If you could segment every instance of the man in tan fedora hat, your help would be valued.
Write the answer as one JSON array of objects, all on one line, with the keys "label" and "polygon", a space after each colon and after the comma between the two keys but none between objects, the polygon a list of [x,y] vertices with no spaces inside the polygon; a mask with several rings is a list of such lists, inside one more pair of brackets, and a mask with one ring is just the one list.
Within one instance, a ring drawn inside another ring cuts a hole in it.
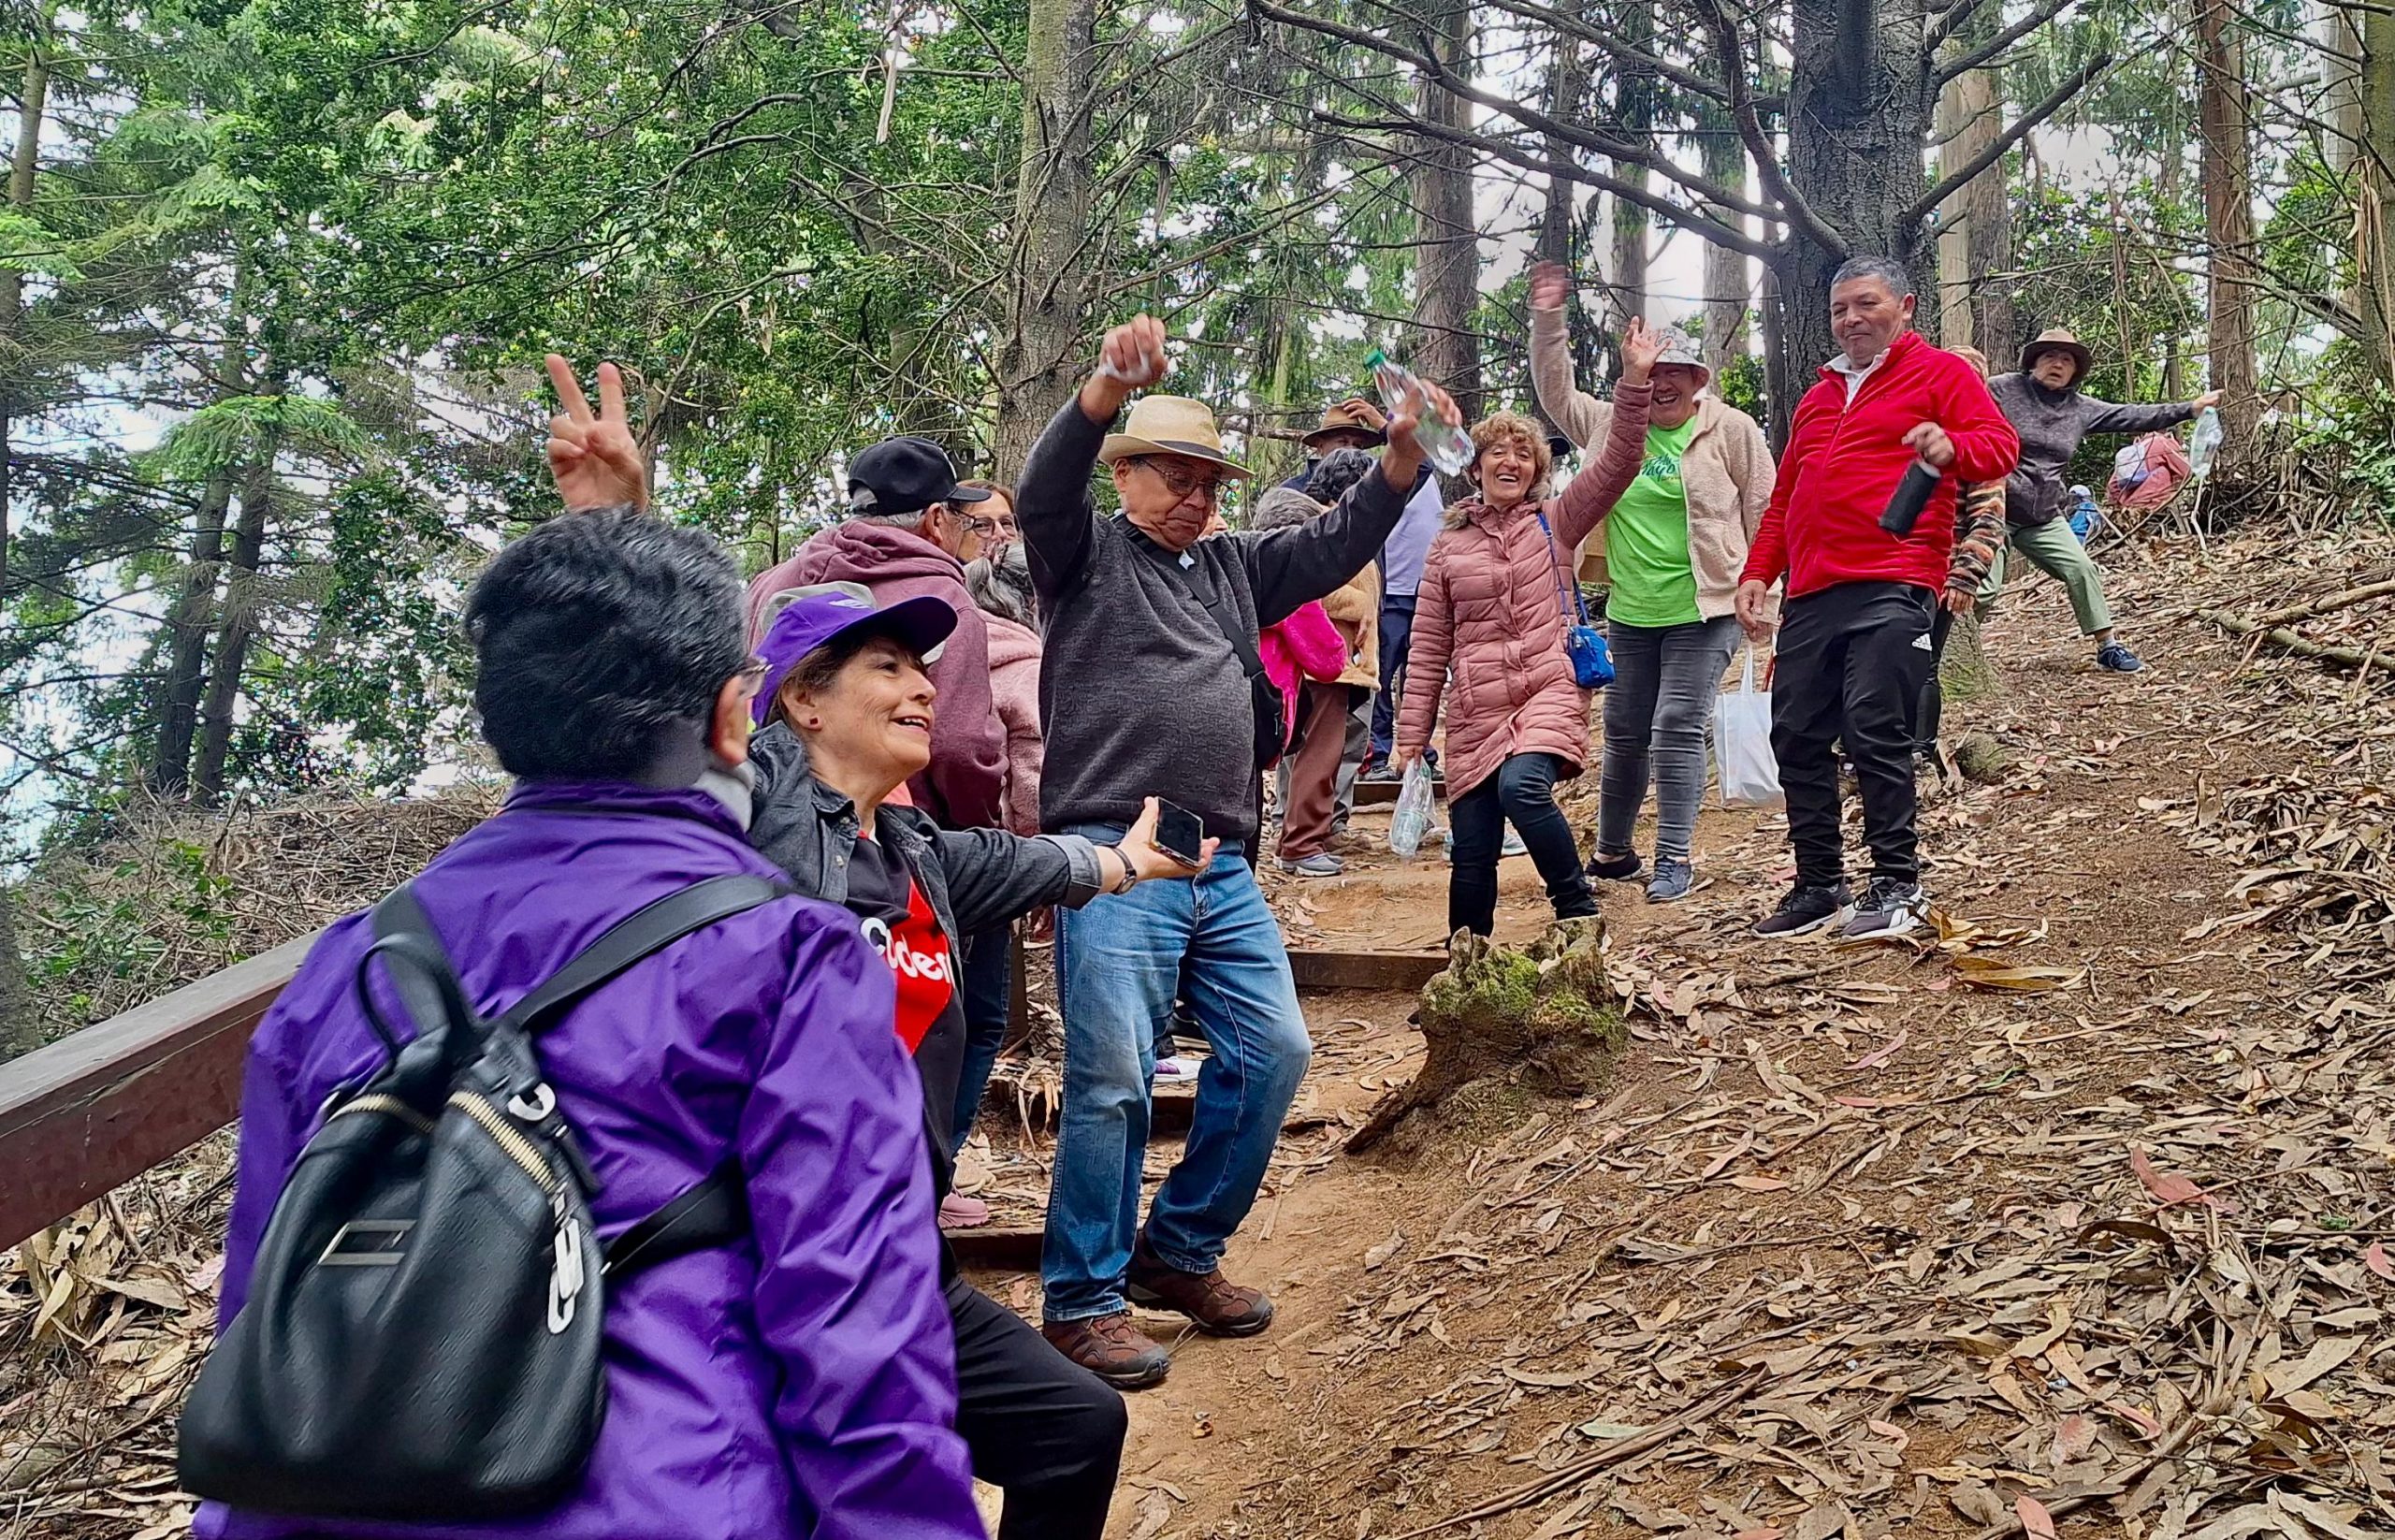
[{"label": "man in tan fedora hat", "polygon": [[[2126,674],[2142,670],[2142,662],[2115,634],[2099,572],[2066,522],[2063,471],[2087,435],[2097,433],[2141,434],[2173,428],[2221,399],[2216,390],[2182,404],[2116,405],[2084,395],[2080,388],[2092,364],[2091,351],[2068,329],[2053,327],[2033,339],[2022,351],[2019,370],[1990,381],[1989,391],[2021,437],[2021,458],[2005,488],[2009,548],[2066,585],[2081,630],[2095,642],[2098,667]],[[2006,553],[2000,549],[1980,591],[1982,607],[1992,603],[2006,581]]]},{"label": "man in tan fedora hat", "polygon": [[[1401,517],[1423,460],[1412,433],[1423,402],[1394,402],[1382,463],[1319,517],[1287,528],[1201,538],[1225,482],[1249,474],[1225,449],[1210,409],[1183,397],[1145,395],[1114,429],[1125,401],[1168,372],[1163,325],[1144,315],[1108,334],[1097,370],[1046,428],[1019,477],[1017,515],[1046,630],[1039,693],[1046,748],[1040,812],[1044,828],[1118,839],[1151,792],[1197,815],[1222,851],[1173,897],[1149,883],[1059,917],[1056,956],[1066,1041],[1064,1094],[1043,1254],[1045,1334],[1066,1356],[1124,1389],[1156,1384],[1169,1368],[1165,1350],[1131,1325],[1131,1299],[1188,1315],[1209,1335],[1249,1336],[1270,1324],[1270,1300],[1223,1277],[1218,1262],[1253,1201],[1312,1051],[1277,923],[1239,849],[1259,821],[1259,631],[1341,587],[1372,559]],[[1153,1037],[1181,995],[1211,1045],[1184,1151],[1139,1224]],[[1090,495],[1093,470],[1108,467],[1122,513],[1101,515]],[[1454,404],[1433,386],[1430,407],[1455,421]]]}]

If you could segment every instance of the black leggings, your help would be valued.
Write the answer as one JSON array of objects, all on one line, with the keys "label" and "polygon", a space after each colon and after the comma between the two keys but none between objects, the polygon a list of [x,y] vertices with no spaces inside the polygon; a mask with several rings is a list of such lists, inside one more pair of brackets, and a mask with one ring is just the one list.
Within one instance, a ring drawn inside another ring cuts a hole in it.
[{"label": "black leggings", "polygon": [[1552,791],[1565,762],[1549,753],[1522,753],[1509,756],[1495,772],[1452,803],[1450,810],[1453,871],[1450,878],[1449,933],[1462,928],[1485,936],[1492,932],[1504,825],[1509,820],[1521,835],[1544,880],[1558,918],[1583,917],[1598,913],[1571,826],[1555,804]]},{"label": "black leggings", "polygon": [[1006,1495],[997,1540],[1102,1540],[1128,1421],[1121,1394],[1065,1358],[1016,1314],[959,1282],[949,1284],[949,1300],[955,1335],[959,1406],[955,1427],[969,1451],[975,1476],[1000,1488]]}]

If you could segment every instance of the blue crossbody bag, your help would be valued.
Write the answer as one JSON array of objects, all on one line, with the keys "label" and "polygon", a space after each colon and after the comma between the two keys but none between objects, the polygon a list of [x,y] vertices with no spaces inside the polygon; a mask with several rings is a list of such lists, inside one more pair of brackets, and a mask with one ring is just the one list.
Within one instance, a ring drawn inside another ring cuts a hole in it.
[{"label": "blue crossbody bag", "polygon": [[1553,532],[1542,509],[1533,509],[1546,544],[1567,617],[1576,614],[1577,624],[1567,624],[1563,647],[1578,687],[1589,690],[1601,689],[1614,681],[1616,676],[1607,643],[1601,630],[1591,623],[1577,586],[1567,581],[1560,566]]}]

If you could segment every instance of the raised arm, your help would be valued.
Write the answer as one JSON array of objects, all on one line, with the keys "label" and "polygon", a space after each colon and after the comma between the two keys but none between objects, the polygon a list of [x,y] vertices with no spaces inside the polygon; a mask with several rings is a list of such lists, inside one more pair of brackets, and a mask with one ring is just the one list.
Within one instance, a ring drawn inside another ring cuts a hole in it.
[{"label": "raised arm", "polygon": [[1102,342],[1100,363],[1072,400],[1057,411],[1029,454],[1016,484],[1016,514],[1037,594],[1051,601],[1070,589],[1086,565],[1096,538],[1098,515],[1089,488],[1104,437],[1134,389],[1161,379],[1168,369],[1162,324],[1143,314],[1112,329]]},{"label": "raised arm", "polygon": [[2111,403],[2082,394],[2083,434],[2141,434],[2167,429],[2192,419],[2204,408],[2217,405],[2222,394],[2215,389],[2189,402],[2144,405]]},{"label": "raised arm", "polygon": [[1425,565],[1409,647],[1405,686],[1395,736],[1394,758],[1401,766],[1423,755],[1436,722],[1453,645],[1451,602],[1448,590],[1444,541],[1434,539]]},{"label": "raised arm", "polygon": [[1450,423],[1460,422],[1457,407],[1444,389],[1425,385],[1429,400],[1390,402],[1389,444],[1381,454],[1377,472],[1363,476],[1328,512],[1297,526],[1234,536],[1255,594],[1259,626],[1274,624],[1303,603],[1319,599],[1346,583],[1376,557],[1401,516],[1421,478],[1425,459],[1413,432],[1425,414],[1433,414]]},{"label": "raised arm", "polygon": [[891,1025],[893,976],[854,928],[798,910],[798,936],[779,1018],[758,1024],[752,1086],[736,1133],[758,1261],[751,1303],[759,1335],[781,1367],[771,1407],[796,1489],[792,1521],[821,1540],[885,1540],[899,1534],[939,1540],[982,1540],[965,1448],[952,1427],[956,1410],[953,1337],[941,1289],[920,1082]]},{"label": "raised arm", "polygon": [[1531,269],[1530,293],[1531,334],[1530,363],[1534,392],[1540,409],[1577,447],[1586,448],[1604,432],[1609,408],[1576,386],[1565,317],[1570,278],[1560,264],[1540,263]]},{"label": "raised arm", "polygon": [[1567,486],[1560,499],[1555,522],[1557,537],[1566,548],[1576,548],[1618,502],[1643,469],[1651,390],[1651,370],[1662,348],[1662,336],[1640,318],[1632,318],[1621,343],[1624,370],[1618,383],[1610,424],[1601,451]]}]

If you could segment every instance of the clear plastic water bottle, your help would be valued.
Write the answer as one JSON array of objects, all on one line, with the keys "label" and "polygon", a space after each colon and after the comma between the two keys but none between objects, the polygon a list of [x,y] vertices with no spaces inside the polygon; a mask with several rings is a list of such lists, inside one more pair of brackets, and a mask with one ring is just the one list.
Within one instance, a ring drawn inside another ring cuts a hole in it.
[{"label": "clear plastic water bottle", "polygon": [[[1429,395],[1423,392],[1424,412],[1414,437],[1427,460],[1442,474],[1453,475],[1464,470],[1473,459],[1473,441],[1460,426],[1448,421],[1429,405]],[[1367,358],[1385,403],[1392,414],[1401,409],[1410,392],[1420,390],[1421,383],[1410,370],[1387,358],[1384,352],[1375,348]]]},{"label": "clear plastic water bottle", "polygon": [[2205,407],[2199,414],[2191,438],[2188,458],[2192,479],[2199,481],[2204,479],[2225,436],[2218,410],[2214,407]]}]

